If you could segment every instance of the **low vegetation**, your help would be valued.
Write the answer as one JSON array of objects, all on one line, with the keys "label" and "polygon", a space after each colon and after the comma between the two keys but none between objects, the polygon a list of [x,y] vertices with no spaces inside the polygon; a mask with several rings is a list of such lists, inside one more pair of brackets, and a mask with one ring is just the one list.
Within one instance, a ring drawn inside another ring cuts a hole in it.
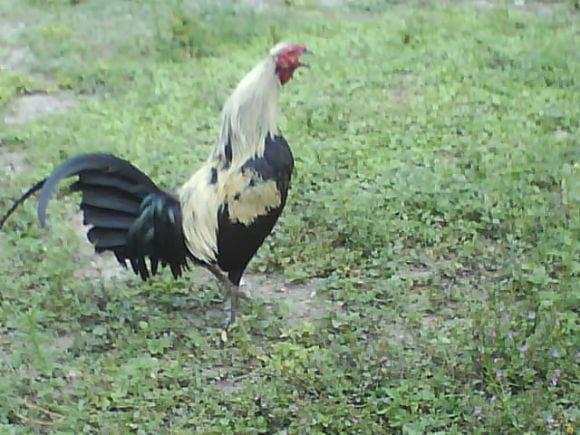
[{"label": "low vegetation", "polygon": [[[216,138],[221,104],[238,79],[279,39],[308,43],[315,53],[311,69],[300,72],[282,96],[281,128],[293,147],[297,167],[287,209],[275,233],[250,266],[258,302],[243,305],[239,322],[226,334],[221,328],[224,319],[218,287],[200,271],[175,281],[168,274],[145,285],[127,274],[92,274],[91,258],[71,221],[75,201],[63,199],[49,209],[49,230],[39,228],[32,200],[0,232],[0,433],[148,433],[196,431],[206,433],[574,433],[578,420],[580,193],[578,13],[573,3],[452,2],[420,3],[288,1],[263,11],[223,3],[184,1],[0,0],[0,63],[18,50],[29,54],[0,72],[0,107],[8,117],[20,97],[36,92],[76,99],[72,110],[16,124],[5,123],[0,130],[0,210],[67,156],[94,150],[109,151],[129,159],[168,189],[179,185],[205,158]],[[266,281],[280,284],[261,293]],[[20,155],[18,169],[8,161]]]}]

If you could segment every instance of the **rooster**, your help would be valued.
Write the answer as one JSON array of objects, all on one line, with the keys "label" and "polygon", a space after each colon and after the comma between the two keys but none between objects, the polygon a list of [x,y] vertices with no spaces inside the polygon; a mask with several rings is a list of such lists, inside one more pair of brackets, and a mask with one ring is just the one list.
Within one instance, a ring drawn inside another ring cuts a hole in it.
[{"label": "rooster", "polygon": [[110,250],[122,266],[131,265],[133,272],[145,281],[158,272],[159,266],[168,267],[176,279],[192,264],[204,267],[217,277],[230,301],[229,327],[236,319],[239,297],[244,295],[240,288],[242,276],[247,266],[275,225],[285,205],[294,164],[292,152],[287,142],[277,129],[278,98],[282,87],[288,82],[299,67],[307,65],[300,58],[310,52],[304,45],[281,43],[272,48],[268,56],[255,66],[239,83],[222,108],[219,139],[207,160],[175,194],[162,190],[143,172],[127,161],[108,153],[83,154],[66,160],[47,177],[34,185],[17,200],[0,221],[0,228],[19,205],[36,192],[40,191],[37,213],[41,226],[45,226],[47,205],[59,182],[68,177],[78,177],[70,188],[82,194],[81,208],[84,224],[90,226],[86,236],[98,254]]}]

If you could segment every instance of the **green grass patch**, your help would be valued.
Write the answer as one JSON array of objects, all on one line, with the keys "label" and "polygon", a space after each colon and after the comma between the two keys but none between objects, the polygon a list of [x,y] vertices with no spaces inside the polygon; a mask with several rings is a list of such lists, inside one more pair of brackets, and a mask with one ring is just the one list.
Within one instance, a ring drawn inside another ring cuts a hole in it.
[{"label": "green grass patch", "polygon": [[[12,43],[29,45],[35,56],[30,72],[48,75],[61,87],[83,96],[75,110],[0,131],[0,140],[25,150],[33,169],[1,180],[0,209],[64,158],[92,150],[111,151],[134,162],[164,187],[178,187],[206,157],[217,136],[220,106],[236,82],[278,39],[306,42],[316,53],[310,70],[301,71],[282,95],[280,125],[296,156],[296,171],[286,213],[251,265],[252,272],[277,274],[296,284],[321,277],[320,297],[340,308],[328,311],[323,319],[290,324],[282,306],[265,301],[243,306],[239,324],[224,337],[217,288],[196,279],[159,279],[145,285],[132,278],[108,284],[99,279],[79,278],[78,241],[68,221],[74,201],[61,198],[49,208],[49,232],[37,227],[33,201],[19,210],[0,235],[0,397],[0,428],[9,434],[36,431],[74,432],[333,433],[481,433],[572,433],[578,422],[578,294],[580,241],[578,55],[577,16],[570,5],[555,7],[549,15],[504,5],[478,9],[462,3],[432,6],[417,3],[365,2],[329,9],[310,2],[289,2],[271,14],[201,2],[0,1],[10,12],[5,19],[24,20],[28,29]],[[19,94],[20,76],[0,75],[0,105]]]}]

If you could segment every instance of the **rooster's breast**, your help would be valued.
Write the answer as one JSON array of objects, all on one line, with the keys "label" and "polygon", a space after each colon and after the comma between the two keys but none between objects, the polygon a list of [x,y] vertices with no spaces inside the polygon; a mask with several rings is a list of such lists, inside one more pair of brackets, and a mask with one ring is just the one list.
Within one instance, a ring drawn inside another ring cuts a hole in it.
[{"label": "rooster's breast", "polygon": [[267,137],[263,156],[253,158],[244,163],[240,169],[231,175],[227,183],[224,202],[218,212],[218,263],[221,269],[236,276],[241,274],[264,240],[271,232],[285,205],[294,163],[291,151],[285,139],[279,136]]}]

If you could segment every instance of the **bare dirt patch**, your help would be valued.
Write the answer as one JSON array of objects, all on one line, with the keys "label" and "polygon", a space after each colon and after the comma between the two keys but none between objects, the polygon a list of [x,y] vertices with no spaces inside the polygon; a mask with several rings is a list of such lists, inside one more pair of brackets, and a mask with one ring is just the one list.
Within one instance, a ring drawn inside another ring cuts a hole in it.
[{"label": "bare dirt patch", "polygon": [[[34,59],[34,55],[30,47],[21,45],[19,41],[19,36],[26,32],[27,24],[23,22],[2,21],[0,16],[0,72],[22,73],[29,77],[34,77],[40,82],[47,86],[54,86],[49,78],[34,72],[32,66]],[[4,112],[4,123],[8,125],[20,125],[28,123],[37,117],[63,113],[72,109],[77,104],[74,95],[65,93],[56,93],[52,94],[36,93],[37,94],[24,95],[13,99]]]},{"label": "bare dirt patch", "polygon": [[66,334],[56,337],[51,345],[51,349],[58,353],[66,353],[69,349],[73,347],[75,341],[75,337],[72,333],[70,334]]},{"label": "bare dirt patch", "polygon": [[32,61],[33,57],[31,50],[27,47],[22,47],[16,46],[16,40],[19,35],[25,31],[27,25],[23,22],[16,22],[4,21],[0,23],[0,70],[12,70],[14,71],[22,69]]},{"label": "bare dirt patch", "polygon": [[86,235],[88,228],[83,223],[82,213],[80,211],[70,219],[70,224],[75,230],[81,240],[79,242],[79,248],[76,253],[74,261],[79,265],[75,272],[75,276],[80,279],[87,279],[100,280],[105,284],[109,284],[114,279],[126,277],[128,272],[117,262],[113,254],[108,252],[101,254],[96,254],[93,247],[87,240]]},{"label": "bare dirt patch", "polygon": [[327,313],[340,310],[339,308],[320,298],[317,293],[322,283],[322,279],[312,279],[300,284],[286,284],[282,277],[274,275],[264,275],[250,274],[245,277],[248,283],[252,297],[258,300],[262,299],[270,303],[276,303],[281,305],[284,309],[287,320],[290,325],[295,325],[305,321],[318,320],[324,317]]},{"label": "bare dirt patch", "polygon": [[40,116],[44,116],[64,113],[75,107],[76,101],[73,95],[61,94],[37,94],[21,96],[13,100],[9,105],[4,120],[5,124],[21,125],[29,122]]},{"label": "bare dirt patch", "polygon": [[251,8],[258,12],[263,12],[270,9],[282,9],[289,6],[294,7],[312,8],[319,7],[327,9],[336,9],[345,4],[345,0],[320,0],[316,1],[304,0],[293,1],[291,2],[287,0],[241,0],[240,3],[243,7]]},{"label": "bare dirt patch", "polygon": [[215,381],[213,384],[224,393],[234,393],[239,390],[242,386],[243,381],[251,375],[251,372],[250,374],[232,378],[226,378]]},{"label": "bare dirt patch", "polygon": [[17,150],[8,149],[4,149],[0,148],[0,172],[13,176],[23,172],[31,168],[30,164],[25,157],[25,153]]},{"label": "bare dirt patch", "polygon": [[523,11],[542,16],[551,16],[560,11],[564,10],[568,7],[565,2],[558,0],[512,0],[506,4],[506,2],[495,0],[461,0],[458,2],[463,3],[467,6],[477,9],[487,10],[497,8],[504,8],[507,6],[515,8]]},{"label": "bare dirt patch", "polygon": [[18,70],[20,69],[22,65],[26,64],[31,62],[33,58],[32,52],[26,47],[22,47],[18,48],[12,48],[9,50],[3,49],[5,50],[0,51],[0,64],[3,69]]}]

